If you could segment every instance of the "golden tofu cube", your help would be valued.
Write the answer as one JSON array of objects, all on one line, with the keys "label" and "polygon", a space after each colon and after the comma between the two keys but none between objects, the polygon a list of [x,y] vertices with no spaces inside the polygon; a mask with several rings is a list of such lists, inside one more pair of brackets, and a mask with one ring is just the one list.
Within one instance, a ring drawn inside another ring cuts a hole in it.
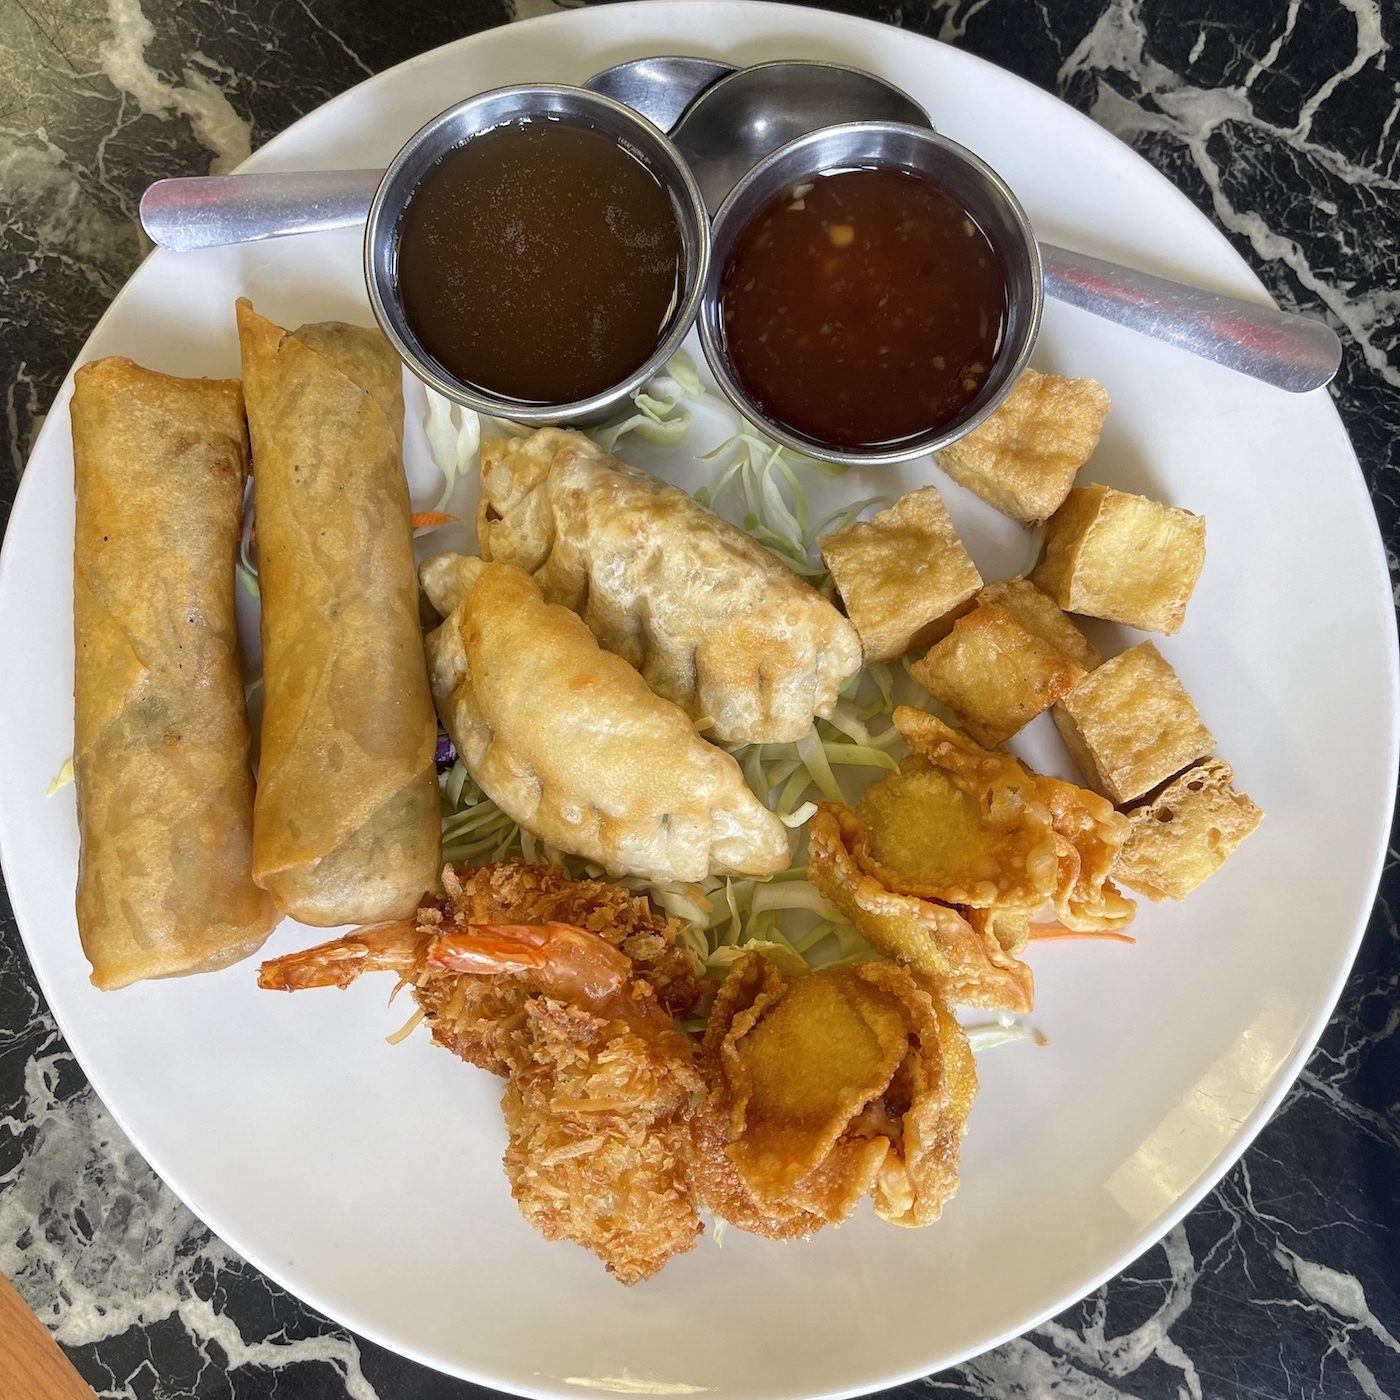
[{"label": "golden tofu cube", "polygon": [[1144,642],[1103,663],[1085,677],[1073,691],[1053,706],[1054,721],[1090,786],[1120,806],[1133,801],[1209,754],[1215,742],[1173,669],[1151,642]]},{"label": "golden tofu cube", "polygon": [[975,609],[956,621],[949,635],[932,647],[924,657],[910,667],[910,673],[956,715],[969,734],[983,747],[995,747],[1076,687],[1086,670],[1054,645],[1023,626],[1010,610],[996,603],[980,602]]},{"label": "golden tofu cube", "polygon": [[998,604],[1010,612],[1025,629],[1057,648],[1086,671],[1092,670],[1101,663],[1101,655],[1070,617],[1045,593],[1028,579],[1019,577],[1011,580],[989,583],[980,592],[977,600]]},{"label": "golden tofu cube", "polygon": [[1042,558],[1030,577],[1065,611],[1112,620],[1145,630],[1175,633],[1180,627],[1205,559],[1205,518],[1145,497],[1095,484],[1073,490],[1047,525]]},{"label": "golden tofu cube", "polygon": [[861,638],[866,662],[895,660],[915,645],[945,633],[953,618],[960,614],[981,585],[981,577],[957,535],[937,488],[931,486],[912,491],[867,522],[858,521],[838,532],[820,537],[819,548],[851,621]]},{"label": "golden tofu cube", "polygon": [[1111,402],[1105,389],[1093,379],[1046,375],[1027,369],[1004,401],[981,425],[938,454],[939,463],[951,478],[997,509],[1028,526],[1049,519],[1065,500],[1077,473],[1095,449]]},{"label": "golden tofu cube", "polygon": [[1183,899],[1219,869],[1262,820],[1263,813],[1248,796],[1233,789],[1233,771],[1225,761],[1213,757],[1181,773],[1153,799],[1128,813],[1132,829],[1112,871],[1116,879],[1152,900]]}]

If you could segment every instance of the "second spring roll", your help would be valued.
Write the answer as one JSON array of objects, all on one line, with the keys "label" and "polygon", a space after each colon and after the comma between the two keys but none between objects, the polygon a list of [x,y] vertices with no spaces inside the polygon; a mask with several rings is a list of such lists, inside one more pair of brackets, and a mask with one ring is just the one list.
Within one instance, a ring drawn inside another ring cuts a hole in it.
[{"label": "second spring roll", "polygon": [[75,692],[74,760],[80,842],[76,916],[95,986],[114,990],[141,979],[207,971],[248,955],[259,947],[279,918],[271,901],[251,878],[253,781],[249,761],[249,734],[235,620],[235,568],[248,460],[239,382],[172,378],[111,357],[79,369],[71,405],[76,501],[74,568]]},{"label": "second spring roll", "polygon": [[284,912],[314,926],[372,922],[408,916],[436,884],[440,854],[440,802],[434,762],[436,731],[419,620],[408,494],[401,461],[403,405],[400,363],[380,331],[337,323],[311,324],[288,333],[240,299],[237,312],[253,463],[255,512],[262,604],[264,710],[254,827],[254,876]]}]

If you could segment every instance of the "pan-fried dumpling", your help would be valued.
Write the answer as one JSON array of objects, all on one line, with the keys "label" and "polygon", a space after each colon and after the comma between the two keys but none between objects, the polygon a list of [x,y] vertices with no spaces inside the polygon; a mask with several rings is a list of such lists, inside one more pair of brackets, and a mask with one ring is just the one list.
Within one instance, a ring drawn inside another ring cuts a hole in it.
[{"label": "pan-fried dumpling", "polygon": [[786,828],[748,789],[736,760],[699,736],[680,708],[654,694],[631,665],[602,650],[588,628],[568,609],[546,603],[535,580],[513,566],[445,553],[425,561],[419,573],[430,602],[447,620],[426,638],[432,686],[439,713],[464,763],[484,792],[519,825],[563,851],[597,862],[611,872],[661,880],[697,881],[710,874],[770,875],[790,864]]},{"label": "pan-fried dumpling", "polygon": [[745,533],[705,508],[684,492],[627,467],[579,433],[544,428],[529,436],[484,444],[478,538],[483,558],[514,564],[535,576],[547,598],[581,615],[603,647],[637,667],[654,691],[681,706],[694,720],[709,720],[708,735],[720,743],[796,742],[808,731],[814,717],[831,714],[841,686],[862,664],[861,644],[852,623]]}]

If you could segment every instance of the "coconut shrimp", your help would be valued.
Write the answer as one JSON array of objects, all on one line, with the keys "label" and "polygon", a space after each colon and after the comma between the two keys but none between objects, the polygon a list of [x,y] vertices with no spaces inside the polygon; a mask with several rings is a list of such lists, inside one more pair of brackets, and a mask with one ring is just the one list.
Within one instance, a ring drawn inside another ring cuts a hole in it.
[{"label": "coconut shrimp", "polygon": [[260,986],[283,990],[347,985],[365,971],[392,970],[411,986],[438,1043],[508,1079],[503,1105],[508,1135],[504,1164],[514,1197],[526,1218],[549,1239],[568,1238],[593,1250],[615,1276],[628,1285],[651,1275],[674,1255],[690,1249],[701,1231],[691,1178],[688,1121],[692,1104],[704,1090],[691,1046],[629,956],[597,932],[557,920],[505,923],[445,917],[453,911],[430,907],[415,921],[366,929],[262,965]]}]

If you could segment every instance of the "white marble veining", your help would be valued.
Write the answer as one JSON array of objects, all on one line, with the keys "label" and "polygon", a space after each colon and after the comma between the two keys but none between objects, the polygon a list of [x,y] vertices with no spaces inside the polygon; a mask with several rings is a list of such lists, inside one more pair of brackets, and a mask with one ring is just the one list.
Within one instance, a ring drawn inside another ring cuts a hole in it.
[{"label": "white marble veining", "polygon": [[[1394,201],[1400,197],[1400,183],[1391,174],[1351,160],[1313,138],[1312,131],[1318,112],[1342,83],[1390,49],[1382,34],[1379,0],[1343,0],[1344,8],[1356,17],[1355,47],[1348,59],[1299,106],[1296,124],[1284,128],[1259,116],[1252,99],[1252,89],[1263,73],[1270,72],[1297,20],[1300,0],[1292,0],[1276,37],[1238,85],[1197,86],[1147,53],[1142,0],[1110,0],[1095,24],[1059,69],[1060,86],[1068,89],[1077,76],[1088,75],[1096,82],[1095,94],[1087,110],[1095,120],[1132,146],[1149,134],[1167,134],[1188,150],[1209,192],[1213,213],[1224,228],[1247,238],[1259,260],[1286,265],[1309,294],[1326,307],[1336,328],[1345,329],[1372,369],[1390,384],[1400,388],[1400,321],[1400,286],[1393,281],[1362,294],[1317,272],[1301,243],[1274,230],[1257,208],[1241,207],[1228,189],[1220,167],[1217,138],[1226,126],[1249,128],[1268,141],[1282,144],[1315,166],[1319,175]],[[1114,75],[1126,77],[1132,90],[1150,100],[1129,100],[1105,80]],[[1343,241],[1349,236],[1348,224],[1337,223],[1334,236]]]},{"label": "white marble veining", "polygon": [[191,54],[189,63],[182,68],[182,82],[176,85],[163,77],[148,63],[145,52],[156,36],[154,26],[144,13],[139,0],[107,0],[111,35],[99,48],[97,57],[102,72],[119,92],[130,95],[144,113],[165,119],[176,116],[186,119],[195,138],[211,152],[210,174],[228,173],[251,154],[251,129],[249,121],[239,116],[219,86],[199,66],[200,55]]}]

